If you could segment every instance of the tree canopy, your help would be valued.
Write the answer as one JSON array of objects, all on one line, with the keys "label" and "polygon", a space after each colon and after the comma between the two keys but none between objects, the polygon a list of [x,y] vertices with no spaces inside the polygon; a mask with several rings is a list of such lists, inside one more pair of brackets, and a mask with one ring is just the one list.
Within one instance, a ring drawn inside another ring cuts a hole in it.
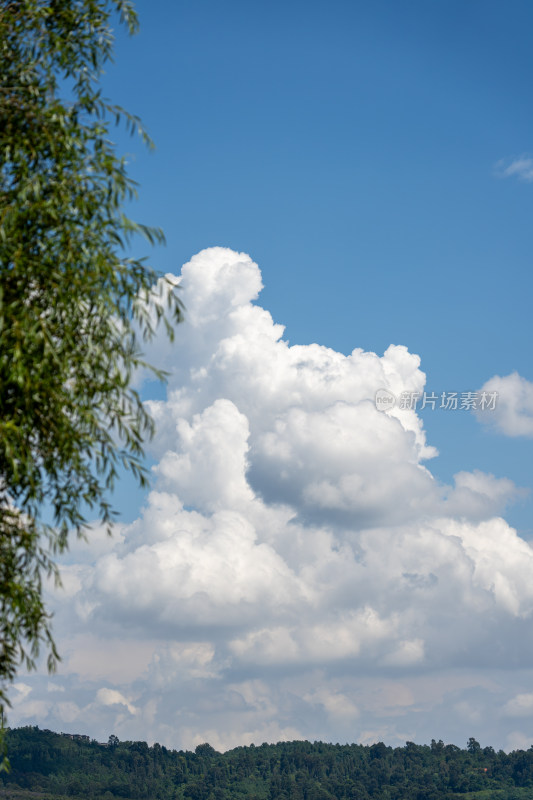
[{"label": "tree canopy", "polygon": [[163,232],[133,222],[124,213],[125,204],[135,195],[135,186],[110,137],[110,126],[122,121],[152,146],[138,119],[102,98],[99,82],[105,63],[112,57],[112,22],[119,17],[132,34],[138,26],[135,11],[127,0],[0,0],[0,615],[0,712],[8,701],[7,688],[22,664],[33,668],[41,646],[46,648],[49,668],[53,670],[58,658],[42,593],[44,576],[59,578],[54,558],[65,547],[71,531],[83,536],[89,516],[110,525],[114,515],[109,496],[122,466],[131,471],[144,486],[143,441],[153,433],[153,424],[132,384],[133,373],[144,364],[141,349],[161,320],[171,337],[174,323],[182,318],[182,307],[175,287],[141,259],[125,257],[134,235],[140,233],[152,243],[163,242]]},{"label": "tree canopy", "polygon": [[300,800],[475,800],[531,800],[533,789],[533,748],[506,753],[489,747],[471,749],[472,738],[465,749],[433,739],[430,746],[407,742],[401,747],[390,747],[381,742],[370,745],[295,741],[236,748],[220,753],[208,744],[198,745],[194,752],[171,750],[157,743],[150,747],[146,742],[114,741],[113,746],[98,743],[86,735],[58,734],[27,727],[8,732],[12,766],[10,775],[0,775],[0,790],[7,796],[31,800],[37,791],[42,798],[66,797],[99,800],[122,798],[133,800]]}]

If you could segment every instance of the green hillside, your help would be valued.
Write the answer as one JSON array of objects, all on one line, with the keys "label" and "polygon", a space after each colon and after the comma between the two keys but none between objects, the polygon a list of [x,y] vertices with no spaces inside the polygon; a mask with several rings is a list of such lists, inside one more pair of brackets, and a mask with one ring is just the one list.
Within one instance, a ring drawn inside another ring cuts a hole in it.
[{"label": "green hillside", "polygon": [[151,748],[144,742],[120,742],[113,736],[105,745],[81,736],[77,737],[26,727],[8,731],[7,738],[11,771],[0,775],[0,797],[15,800],[62,800],[68,798],[147,800],[339,800],[450,800],[524,800],[533,798],[533,747],[526,751],[496,752],[490,747],[482,748],[471,738],[466,749],[432,740],[431,745],[417,745],[408,741],[404,747],[392,748],[380,743],[369,746],[300,741],[236,748],[223,754],[217,752],[208,744],[199,745],[194,752],[170,750],[155,743]]}]

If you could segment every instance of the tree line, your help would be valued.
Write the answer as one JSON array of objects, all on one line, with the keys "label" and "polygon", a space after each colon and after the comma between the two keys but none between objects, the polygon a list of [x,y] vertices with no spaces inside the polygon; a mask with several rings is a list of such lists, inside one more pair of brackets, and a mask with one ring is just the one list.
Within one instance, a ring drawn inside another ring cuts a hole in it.
[{"label": "tree line", "polygon": [[21,800],[25,798],[88,798],[92,800],[149,800],[345,800],[475,800],[524,800],[533,796],[533,748],[506,753],[482,746],[472,737],[465,748],[433,740],[429,746],[406,742],[405,746],[393,748],[382,743],[367,745],[298,741],[243,747],[220,753],[207,743],[198,745],[194,752],[171,750],[157,743],[150,747],[146,742],[119,741],[113,734],[106,743],[39,730],[36,726],[8,730],[7,737],[11,771],[0,774],[0,796]]}]

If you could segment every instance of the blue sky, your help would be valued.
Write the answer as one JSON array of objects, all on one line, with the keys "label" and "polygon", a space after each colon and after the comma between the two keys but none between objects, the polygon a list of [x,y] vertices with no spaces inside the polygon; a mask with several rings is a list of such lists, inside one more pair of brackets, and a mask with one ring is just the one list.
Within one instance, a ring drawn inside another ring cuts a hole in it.
[{"label": "blue sky", "polygon": [[[50,597],[63,664],[57,676],[22,676],[15,686],[10,721],[107,738],[110,733],[185,748],[208,740],[215,748],[298,738],[397,744],[441,738],[463,746],[471,735],[498,748],[529,747],[533,739],[533,548],[531,452],[533,433],[532,298],[533,204],[532,4],[525,2],[238,2],[137,3],[142,30],[134,39],[117,30],[116,59],[103,79],[104,94],[140,116],[158,147],[153,154],[116,131],[140,190],[131,216],[164,229],[168,244],[151,255],[161,270],[181,276],[187,315],[172,347],[161,337],[148,350],[150,359],[170,372],[168,389],[143,387],[159,430],[146,456],[153,469],[153,492],[142,494],[126,479],[116,492],[121,521],[111,541],[95,526],[90,545],[75,543],[63,566],[65,590]],[[479,418],[465,410],[376,410],[375,391],[479,392],[498,391],[498,409]]]},{"label": "blue sky", "polygon": [[[248,252],[261,266],[265,286],[261,301],[284,326],[290,343],[319,342],[348,354],[355,345],[381,354],[390,343],[404,344],[421,357],[429,388],[439,391],[476,391],[490,376],[515,371],[532,380],[530,349],[532,329],[530,317],[533,187],[525,181],[498,177],[498,162],[509,163],[530,151],[533,107],[528,100],[532,71],[529,30],[533,11],[528,3],[512,2],[504,12],[500,3],[471,2],[289,3],[204,2],[151,5],[138,3],[142,32],[132,39],[117,31],[116,63],[103,82],[108,95],[139,115],[156,143],[156,153],[147,154],[131,140],[124,145],[135,157],[130,170],[140,184],[140,200],[132,211],[140,219],[163,227],[169,244],[153,256],[162,268],[175,271],[192,253],[214,244]],[[485,433],[472,420],[441,412],[424,414],[424,422],[441,456],[431,464],[436,475],[447,481],[460,464],[510,476],[520,485],[529,485],[530,443]],[[521,503],[509,516],[529,536],[531,506]]]}]

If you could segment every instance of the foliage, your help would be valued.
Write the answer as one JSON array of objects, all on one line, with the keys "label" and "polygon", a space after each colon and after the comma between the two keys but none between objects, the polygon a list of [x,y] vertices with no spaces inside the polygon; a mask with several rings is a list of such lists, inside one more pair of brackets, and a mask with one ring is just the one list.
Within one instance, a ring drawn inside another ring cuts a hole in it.
[{"label": "foliage", "polygon": [[0,437],[0,713],[7,702],[6,690],[21,664],[32,668],[43,644],[52,670],[58,659],[42,594],[44,578],[58,575],[54,557],[66,547],[69,530],[83,536],[89,513],[109,526],[115,516],[108,498],[122,465],[144,485],[143,440],[152,433],[152,423],[131,383],[133,374],[143,363],[140,344],[151,336],[161,319],[172,336],[172,323],[181,319],[182,309],[174,287],[141,260],[123,257],[135,233],[142,233],[152,244],[163,240],[162,232],[135,223],[123,214],[124,204],[135,195],[135,186],[109,137],[109,126],[122,120],[151,144],[136,118],[103,100],[97,81],[112,53],[111,17],[118,13],[132,34],[138,25],[135,13],[127,0],[0,0]]},{"label": "foliage", "polygon": [[381,743],[370,746],[298,741],[236,748],[221,755],[208,744],[199,745],[194,752],[170,750],[155,743],[151,748],[144,742],[120,742],[114,736],[113,746],[32,728],[21,728],[8,733],[13,772],[3,777],[4,795],[23,799],[38,791],[48,800],[62,796],[107,800],[118,797],[133,800],[280,800],[459,800],[527,800],[533,793],[533,750],[497,753],[490,747],[472,750],[471,741],[466,749],[433,741],[430,746],[407,742],[404,747],[391,748]]}]

